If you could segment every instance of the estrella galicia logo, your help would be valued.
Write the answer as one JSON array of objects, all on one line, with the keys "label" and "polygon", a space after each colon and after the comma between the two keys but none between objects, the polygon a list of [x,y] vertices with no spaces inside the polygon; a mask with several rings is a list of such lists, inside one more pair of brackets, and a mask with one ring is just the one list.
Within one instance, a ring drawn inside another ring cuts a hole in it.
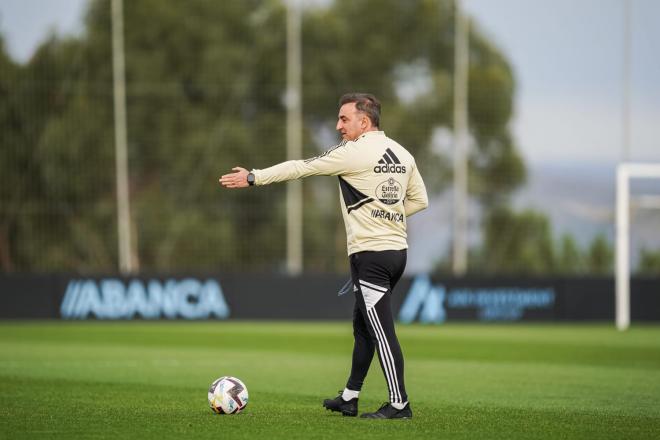
[{"label": "estrella galicia logo", "polygon": [[169,279],[162,282],[153,278],[145,283],[137,278],[125,282],[115,278],[98,280],[88,279],[70,280],[60,307],[61,316],[65,319],[86,319],[91,316],[100,319],[131,319],[136,316],[145,319],[157,319],[161,317],[172,319],[179,317],[186,319],[206,319],[213,318],[224,319],[229,317],[229,309],[220,286],[216,280],[210,279],[203,282],[193,278],[179,280]]},{"label": "estrella galicia logo", "polygon": [[400,201],[402,192],[402,187],[394,178],[390,178],[378,185],[375,192],[378,199],[383,203],[387,205],[391,205],[395,204]]},{"label": "estrella galicia logo", "polygon": [[387,148],[385,153],[374,168],[373,171],[376,173],[391,173],[402,174],[406,173],[406,169],[404,165],[403,166],[398,158],[390,148]]},{"label": "estrella galicia logo", "polygon": [[403,323],[413,322],[417,317],[421,323],[440,323],[444,321],[448,312],[462,310],[476,310],[477,318],[483,321],[513,321],[522,319],[525,311],[530,309],[543,310],[551,310],[555,303],[555,292],[553,288],[483,287],[456,287],[448,290],[442,285],[435,286],[431,284],[429,277],[425,275],[416,277],[400,310],[398,318]]}]

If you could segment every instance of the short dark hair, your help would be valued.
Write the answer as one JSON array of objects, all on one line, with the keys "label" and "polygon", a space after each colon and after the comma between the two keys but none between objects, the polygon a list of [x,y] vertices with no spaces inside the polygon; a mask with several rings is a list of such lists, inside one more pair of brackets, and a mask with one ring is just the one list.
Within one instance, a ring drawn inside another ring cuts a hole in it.
[{"label": "short dark hair", "polygon": [[365,113],[371,121],[374,127],[379,128],[381,105],[377,98],[374,95],[366,93],[348,93],[341,96],[339,103],[340,107],[348,103],[355,103],[357,110]]}]

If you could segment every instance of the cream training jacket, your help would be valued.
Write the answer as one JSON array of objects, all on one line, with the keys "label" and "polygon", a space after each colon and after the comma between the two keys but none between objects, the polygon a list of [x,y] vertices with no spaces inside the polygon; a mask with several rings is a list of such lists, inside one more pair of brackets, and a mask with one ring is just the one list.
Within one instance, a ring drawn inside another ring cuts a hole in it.
[{"label": "cream training jacket", "polygon": [[401,250],[407,248],[406,218],[428,206],[428,199],[424,183],[412,155],[395,141],[387,137],[383,131],[368,131],[354,141],[344,141],[316,157],[304,160],[287,161],[265,169],[252,169],[256,185],[264,185],[316,175],[336,175],[339,179],[341,209],[346,229],[348,254],[365,251]]}]

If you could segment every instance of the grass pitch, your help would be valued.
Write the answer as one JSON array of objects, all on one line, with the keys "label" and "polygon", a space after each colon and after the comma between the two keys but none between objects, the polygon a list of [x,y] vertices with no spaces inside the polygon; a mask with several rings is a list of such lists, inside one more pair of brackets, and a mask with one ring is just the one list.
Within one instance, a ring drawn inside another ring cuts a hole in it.
[{"label": "grass pitch", "polygon": [[[660,327],[634,327],[626,333],[618,333],[612,325],[489,325],[397,326],[406,360],[406,380],[414,414],[413,420],[370,420],[343,417],[321,407],[322,398],[333,397],[345,383],[350,366],[352,339],[350,323],[178,322],[0,322],[0,438],[170,438],[285,439],[503,438],[553,439],[562,438],[660,438]],[[206,402],[208,384],[221,375],[235,375],[247,384],[251,401],[243,413],[233,416],[213,415]],[[360,399],[360,412],[376,409],[386,398],[385,381],[375,358]]]}]

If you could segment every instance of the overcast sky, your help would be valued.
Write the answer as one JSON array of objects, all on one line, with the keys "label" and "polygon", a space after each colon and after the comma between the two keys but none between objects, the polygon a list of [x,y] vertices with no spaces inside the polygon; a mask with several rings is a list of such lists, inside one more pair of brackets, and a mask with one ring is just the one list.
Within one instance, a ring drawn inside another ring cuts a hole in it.
[{"label": "overcast sky", "polygon": [[[573,160],[583,162],[616,162],[623,157],[623,120],[624,74],[623,59],[624,0],[464,0],[465,7],[475,19],[478,25],[511,60],[517,80],[516,116],[514,126],[518,141],[526,157],[533,162]],[[631,7],[631,90],[630,103],[631,159],[660,161],[660,0],[629,0]]]},{"label": "overcast sky", "polygon": [[[624,0],[463,0],[464,6],[479,27],[509,57],[517,79],[516,114],[513,124],[516,139],[526,160],[535,163],[613,163],[623,158],[623,46]],[[632,160],[660,160],[660,0],[629,0],[632,6],[631,97],[630,105],[631,151]],[[81,32],[81,19],[86,0],[0,0],[0,30],[5,37],[10,54],[19,61],[26,61],[40,42],[51,32],[62,34]]]}]

